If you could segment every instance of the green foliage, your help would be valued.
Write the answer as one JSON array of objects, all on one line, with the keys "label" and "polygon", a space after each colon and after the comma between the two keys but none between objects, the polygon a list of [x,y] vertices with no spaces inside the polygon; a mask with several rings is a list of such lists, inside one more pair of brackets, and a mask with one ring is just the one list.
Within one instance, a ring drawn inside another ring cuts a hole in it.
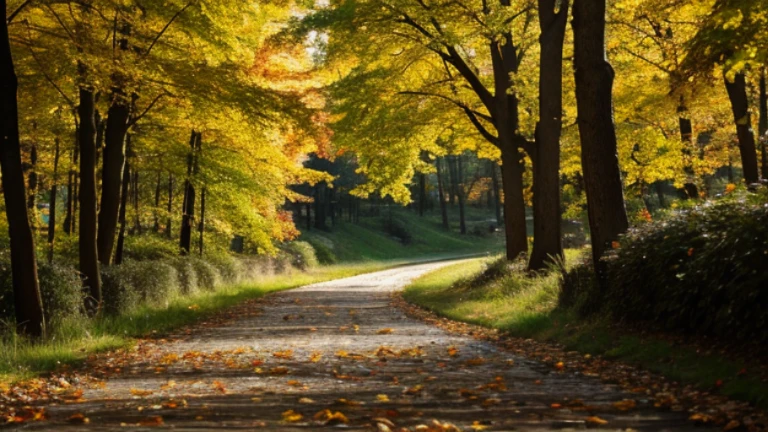
[{"label": "green foliage", "polygon": [[230,284],[237,282],[241,276],[242,270],[242,263],[225,252],[223,253],[207,253],[203,259],[215,267],[223,283]]},{"label": "green foliage", "polygon": [[44,312],[49,330],[54,330],[66,321],[76,319],[82,316],[82,307],[84,303],[84,294],[79,273],[72,268],[56,264],[39,263],[38,273],[41,295],[43,303]]},{"label": "green foliage", "polygon": [[414,240],[413,235],[409,229],[404,219],[390,213],[383,221],[383,230],[388,234],[400,240],[403,245],[410,245]]},{"label": "green foliage", "polygon": [[198,278],[191,260],[185,257],[179,257],[169,261],[169,264],[175,268],[177,272],[179,283],[180,293],[186,295],[192,294],[198,291]]},{"label": "green foliage", "polygon": [[140,261],[160,260],[170,258],[178,255],[178,247],[175,242],[171,242],[167,238],[163,238],[156,235],[147,234],[147,235],[126,236],[124,250],[124,258],[129,260]]},{"label": "green foliage", "polygon": [[208,262],[199,258],[194,257],[190,257],[189,260],[196,275],[199,289],[203,290],[212,291],[216,289],[221,284],[221,277],[215,266]]},{"label": "green foliage", "polygon": [[165,262],[159,261],[150,262],[146,261],[143,262],[133,262],[128,265],[133,285],[139,294],[139,298],[142,303],[159,304],[159,305],[166,304],[175,296],[179,293],[180,289],[178,274],[174,267]]},{"label": "green foliage", "polygon": [[[566,300],[577,305],[586,313],[607,310],[615,319],[633,322],[650,323],[665,329],[718,337],[731,340],[767,342],[768,313],[764,306],[768,301],[768,274],[764,270],[768,264],[768,208],[763,204],[753,204],[743,195],[718,202],[709,202],[689,210],[682,211],[663,222],[650,224],[633,230],[621,239],[620,246],[605,257],[608,267],[605,291],[597,290],[592,276],[584,269],[578,269],[566,278]],[[580,299],[590,299],[580,304]]]},{"label": "green foliage", "polygon": [[301,241],[295,241],[287,243],[283,244],[283,249],[291,258],[291,265],[299,269],[304,270],[318,266],[318,259],[314,248],[309,242]]},{"label": "green foliage", "polygon": [[331,248],[326,245],[322,240],[314,238],[307,238],[306,242],[310,244],[314,250],[315,254],[319,263],[323,265],[330,265],[338,263],[338,259]]},{"label": "green foliage", "polygon": [[101,268],[103,302],[102,307],[105,314],[110,315],[117,315],[123,313],[127,313],[135,309],[139,304],[141,297],[139,292],[134,285],[134,280],[131,276],[135,268],[130,262],[119,266],[106,266]]}]

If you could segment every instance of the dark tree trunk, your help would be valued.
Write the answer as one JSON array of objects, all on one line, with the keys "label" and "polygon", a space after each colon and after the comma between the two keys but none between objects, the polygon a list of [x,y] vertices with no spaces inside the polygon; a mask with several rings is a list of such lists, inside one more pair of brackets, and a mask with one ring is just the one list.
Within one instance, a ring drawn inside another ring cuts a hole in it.
[{"label": "dark tree trunk", "polygon": [[[80,205],[79,224],[80,228],[79,243],[80,272],[85,276],[88,297],[86,301],[86,310],[91,314],[95,314],[100,306],[102,298],[97,245],[97,206],[95,168],[95,158],[96,148],[95,137],[96,133],[94,115],[95,98],[92,90],[82,86],[80,90],[80,104],[78,109],[80,122],[80,188],[79,197]],[[81,75],[84,75],[84,66],[80,64]]]},{"label": "dark tree trunk", "polygon": [[132,183],[133,185],[132,190],[132,194],[134,209],[134,221],[133,232],[141,234],[142,230],[139,205],[140,204],[139,177],[140,179],[138,170],[134,167],[132,170],[133,173],[132,178]]},{"label": "dark tree trunk", "polygon": [[491,168],[492,168],[491,176],[493,193],[495,213],[497,224],[500,225],[503,223],[502,215],[501,194],[498,176],[498,165],[496,162],[492,162]]},{"label": "dark tree trunk", "polygon": [[449,203],[452,207],[455,205],[457,196],[457,182],[455,168],[455,156],[451,155],[445,156],[445,159],[447,164],[449,177]]},{"label": "dark tree trunk", "polygon": [[599,273],[603,274],[600,259],[606,249],[628,229],[628,221],[624,201],[623,188],[617,152],[617,142],[613,117],[612,92],[614,72],[606,57],[605,46],[606,0],[575,0],[573,8],[574,53],[576,93],[578,113],[578,124],[581,140],[582,167],[587,199],[593,258]]},{"label": "dark tree trunk", "polygon": [[666,201],[664,197],[663,188],[663,183],[661,182],[656,182],[654,186],[655,192],[656,192],[659,205],[660,208],[666,208]]},{"label": "dark tree trunk", "polygon": [[681,140],[683,144],[683,166],[686,177],[686,182],[684,185],[684,191],[687,199],[698,199],[699,195],[698,188],[694,182],[694,173],[692,159],[696,157],[693,139],[693,133],[692,122],[688,115],[688,109],[682,96],[677,110],[679,118],[679,125],[681,136]]},{"label": "dark tree trunk", "polygon": [[[17,100],[18,82],[14,67],[10,46],[7,24],[4,14],[0,29],[0,169],[9,231],[12,280],[14,299],[14,307],[18,332],[37,338],[45,336],[45,323],[39,286],[33,233],[28,218],[20,146],[18,104]],[[6,11],[6,0],[0,0],[1,10]]]},{"label": "dark tree trunk", "polygon": [[[73,204],[71,226],[71,233],[76,234],[77,232],[79,216],[80,193],[81,186],[80,181],[81,179],[79,171],[74,178],[73,185]],[[79,167],[80,162],[79,161],[80,145],[78,145],[78,150],[75,155],[76,159],[75,162]]]},{"label": "dark tree trunk", "polygon": [[733,83],[726,78],[725,83],[727,91],[730,101],[736,125],[744,178],[748,186],[759,181],[757,157],[754,133],[752,128],[751,115],[749,111],[749,101],[746,89],[746,79],[744,73],[740,73],[735,76]]},{"label": "dark tree trunk", "polygon": [[190,140],[190,150],[187,161],[188,165],[188,172],[187,179],[185,183],[185,192],[182,219],[180,241],[180,247],[182,255],[189,255],[191,248],[191,233],[194,222],[195,189],[192,180],[197,173],[196,160],[196,150],[200,146],[201,134],[193,131]]},{"label": "dark tree trunk", "polygon": [[[72,152],[72,156],[70,159],[70,169],[68,173],[67,188],[66,187],[67,194],[67,198],[65,218],[63,224],[64,233],[71,234],[72,232],[73,209],[74,197],[74,190],[75,168],[74,170],[75,162],[75,153],[79,147],[79,141],[76,137],[75,142],[75,146]],[[79,126],[76,130],[76,136],[79,136]]]},{"label": "dark tree trunk", "polygon": [[505,198],[504,203],[504,214],[506,245],[507,260],[515,260],[522,254],[526,253],[528,249],[526,218],[523,193],[523,171],[522,156],[516,147],[506,151],[502,151],[502,181]]},{"label": "dark tree trunk", "polygon": [[109,109],[106,122],[105,143],[103,154],[102,189],[98,218],[98,241],[99,261],[106,266],[111,263],[113,252],[121,199],[120,193],[125,161],[125,143],[130,113],[130,106],[120,99],[120,95],[113,94],[114,100]]},{"label": "dark tree trunk", "polygon": [[449,230],[450,228],[447,211],[447,204],[445,198],[444,188],[443,181],[442,158],[436,158],[435,164],[436,164],[438,187],[438,197],[440,205],[441,214],[442,220],[442,225],[444,229]]},{"label": "dark tree trunk", "polygon": [[305,208],[306,206],[306,227],[308,231],[311,231],[312,226],[311,211],[311,205],[310,203],[306,203]]},{"label": "dark tree trunk", "polygon": [[324,230],[327,228],[326,223],[326,205],[325,200],[326,194],[325,192],[326,186],[324,182],[319,182],[315,187],[315,200],[314,204],[315,212],[315,221],[314,228]]},{"label": "dark tree trunk", "polygon": [[538,4],[541,33],[540,40],[539,121],[536,128],[536,135],[533,182],[533,206],[534,242],[529,264],[529,270],[540,270],[551,264],[563,258],[561,213],[560,206],[561,197],[560,180],[560,140],[562,128],[562,94],[563,50],[564,38],[568,14],[568,0],[562,0],[556,12],[557,0],[539,0]]},{"label": "dark tree trunk", "polygon": [[328,214],[330,214],[332,227],[336,225],[335,202],[335,194],[333,188],[326,188],[326,193]]},{"label": "dark tree trunk", "polygon": [[166,236],[170,238],[172,235],[172,222],[173,200],[173,174],[169,172],[168,183],[168,195],[167,210],[168,214],[166,230]]},{"label": "dark tree trunk", "polygon": [[761,151],[762,167],[762,177],[764,180],[768,180],[768,94],[766,90],[766,68],[762,67],[759,86],[759,110],[760,114],[758,132]]},{"label": "dark tree trunk", "polygon": [[159,211],[161,191],[161,173],[162,172],[158,171],[155,191],[154,208],[153,212],[154,214],[153,232],[158,233],[160,229],[160,224]]},{"label": "dark tree trunk", "polygon": [[460,233],[463,235],[467,234],[465,211],[465,204],[466,192],[464,182],[464,178],[463,155],[458,155],[455,160],[457,177],[457,195],[459,207],[459,211]]},{"label": "dark tree trunk", "polygon": [[28,210],[28,214],[30,217],[30,225],[34,232],[36,228],[37,211],[36,207],[37,199],[38,179],[37,170],[36,172],[38,155],[36,143],[31,145],[30,152],[30,161],[28,177],[27,204]]},{"label": "dark tree trunk", "polygon": [[199,232],[199,254],[202,258],[204,251],[204,242],[205,222],[206,200],[206,194],[207,192],[205,187],[203,187],[201,192],[200,215],[200,219],[198,228]]},{"label": "dark tree trunk", "polygon": [[48,262],[53,263],[53,258],[55,239],[57,205],[58,183],[58,167],[60,155],[60,141],[58,135],[55,139],[55,147],[53,173],[53,177],[50,190],[49,203],[49,218],[47,238],[48,246]]},{"label": "dark tree trunk", "polygon": [[125,236],[126,232],[126,211],[128,202],[130,179],[131,170],[129,161],[127,159],[123,170],[121,185],[121,202],[118,216],[119,230],[115,252],[114,264],[121,265],[123,261]]},{"label": "dark tree trunk", "polygon": [[426,209],[427,201],[426,182],[426,174],[420,172],[419,177],[419,197],[418,208],[419,216],[423,217],[425,213]]}]

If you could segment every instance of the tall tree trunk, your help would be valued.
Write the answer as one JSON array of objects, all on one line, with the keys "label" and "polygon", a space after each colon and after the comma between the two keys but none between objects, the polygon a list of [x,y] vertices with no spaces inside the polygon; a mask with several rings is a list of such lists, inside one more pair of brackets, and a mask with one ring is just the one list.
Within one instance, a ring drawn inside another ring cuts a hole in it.
[{"label": "tall tree trunk", "polygon": [[325,201],[326,195],[325,190],[327,186],[324,182],[319,182],[315,187],[315,201],[314,205],[315,209],[315,222],[314,227],[318,229],[324,230],[327,228],[326,221],[326,205]]},{"label": "tall tree trunk", "polygon": [[121,182],[121,200],[118,218],[119,226],[119,231],[115,251],[114,264],[119,265],[123,263],[125,237],[126,233],[126,213],[128,201],[131,170],[129,160],[125,162]]},{"label": "tall tree trunk", "polygon": [[726,77],[725,84],[730,101],[736,125],[744,178],[748,186],[759,181],[757,157],[754,133],[752,128],[751,117],[749,110],[749,101],[746,90],[746,79],[744,73],[737,73],[732,83]]},{"label": "tall tree trunk", "polygon": [[759,110],[760,114],[758,131],[761,150],[762,162],[762,177],[764,180],[768,180],[768,94],[766,90],[766,67],[762,67],[759,86]]},{"label": "tall tree trunk", "polygon": [[122,95],[115,93],[113,97],[113,101],[109,109],[106,122],[105,143],[103,154],[102,189],[98,218],[98,241],[99,261],[105,265],[110,265],[112,258],[121,199],[120,193],[125,161],[125,142],[130,114],[130,106],[122,99]]},{"label": "tall tree trunk", "polygon": [[427,181],[426,178],[426,174],[422,173],[419,173],[419,197],[418,208],[419,216],[423,217],[425,214],[427,202],[427,198],[426,185]]},{"label": "tall tree trunk", "polygon": [[694,182],[694,173],[692,161],[696,157],[693,138],[693,131],[691,119],[688,115],[689,111],[685,103],[685,99],[681,95],[680,104],[677,110],[679,118],[679,125],[681,136],[681,140],[683,144],[683,158],[684,172],[686,176],[686,182],[684,185],[684,191],[687,199],[698,199],[699,195],[698,188]]},{"label": "tall tree trunk", "polygon": [[166,235],[169,239],[172,235],[172,222],[173,200],[173,174],[169,172],[168,183],[168,195],[167,210],[168,214],[166,230]]},{"label": "tall tree trunk", "polygon": [[445,230],[449,230],[450,228],[447,211],[447,204],[445,198],[444,188],[443,181],[442,158],[436,158],[435,162],[436,166],[437,173],[438,189],[438,198],[440,203],[440,207],[442,220],[442,225]]},{"label": "tall tree trunk", "polygon": [[161,173],[159,170],[157,173],[157,178],[155,191],[154,208],[153,213],[154,215],[153,232],[158,233],[160,229],[159,209],[160,205],[161,187]]},{"label": "tall tree trunk", "polygon": [[495,214],[496,220],[498,225],[501,225],[503,223],[502,212],[501,197],[501,193],[498,176],[498,172],[499,168],[497,162],[492,162],[491,168],[492,168],[491,176],[493,193]]},{"label": "tall tree trunk", "polygon": [[[75,138],[75,146],[71,154],[70,163],[70,169],[68,173],[68,178],[66,192],[67,190],[67,198],[65,218],[63,224],[64,233],[71,234],[72,232],[73,209],[74,195],[74,184],[73,184],[75,177],[75,153],[79,147],[79,139]],[[76,136],[79,136],[79,126],[76,130]]]},{"label": "tall tree trunk", "polygon": [[[77,234],[79,216],[79,212],[78,210],[80,202],[81,179],[79,171],[74,178],[73,185],[73,204],[71,226],[71,234]],[[78,144],[78,150],[75,155],[76,159],[76,164],[80,164],[79,160],[79,155],[81,146]]]},{"label": "tall tree trunk", "polygon": [[[79,197],[80,205],[79,224],[80,228],[79,241],[80,272],[84,275],[87,288],[86,310],[91,314],[95,314],[100,306],[102,298],[97,245],[97,208],[95,162],[96,145],[95,140],[96,133],[94,116],[95,100],[93,91],[83,85],[80,89],[80,103],[78,109],[80,121],[80,186]],[[81,77],[85,75],[85,66],[80,64]]]},{"label": "tall tree trunk", "polygon": [[206,200],[206,195],[207,191],[205,187],[203,187],[201,192],[200,215],[200,219],[198,228],[199,234],[199,254],[202,258],[204,251],[204,242],[205,222]]},{"label": "tall tree trunk", "polygon": [[185,192],[181,228],[180,243],[180,247],[182,255],[189,255],[191,248],[191,232],[194,221],[195,195],[195,189],[192,180],[197,173],[195,161],[196,159],[195,155],[201,139],[201,133],[193,131],[190,140],[190,150],[187,161],[188,167],[188,172],[187,179],[185,183]]},{"label": "tall tree trunk", "polygon": [[49,218],[47,238],[48,246],[48,262],[53,263],[53,258],[55,242],[56,218],[58,186],[58,169],[60,154],[60,140],[58,136],[55,139],[55,147],[53,173],[53,177],[50,190],[49,201]]},{"label": "tall tree trunk", "polygon": [[311,205],[310,203],[306,203],[305,208],[306,206],[306,227],[308,231],[311,231],[312,227],[311,210]]},{"label": "tall tree trunk", "polygon": [[568,0],[557,1],[553,0],[538,0],[538,7],[541,32],[540,39],[539,121],[536,128],[536,135],[533,183],[534,242],[529,264],[529,270],[539,270],[563,258],[561,213],[560,204],[561,199],[560,178],[560,140],[562,128],[562,94],[563,50],[564,38],[568,14]]},{"label": "tall tree trunk", "polygon": [[600,259],[604,252],[629,226],[625,207],[622,182],[617,151],[617,142],[613,117],[612,93],[614,70],[607,61],[605,49],[606,0],[575,0],[573,8],[574,53],[576,93],[578,114],[578,124],[581,141],[582,168],[587,198],[593,257],[596,268],[600,274],[604,274]]},{"label": "tall tree trunk", "polygon": [[36,229],[37,210],[36,206],[37,202],[38,177],[36,169],[37,169],[37,164],[38,156],[36,144],[33,143],[30,149],[30,160],[28,178],[27,203],[28,211],[28,215],[30,218],[30,224],[33,231]]},{"label": "tall tree trunk", "polygon": [[455,157],[451,155],[449,155],[444,158],[446,162],[448,170],[449,180],[448,190],[449,198],[449,204],[453,207],[456,202],[456,191],[457,193],[456,184],[456,178],[454,170],[453,157]]},{"label": "tall tree trunk", "polygon": [[526,253],[528,249],[526,217],[523,193],[523,172],[522,155],[517,148],[513,148],[502,152],[502,185],[504,192],[504,214],[506,245],[506,255],[508,260],[515,260],[522,254]]},{"label": "tall tree trunk", "polygon": [[141,234],[142,230],[139,205],[140,204],[139,185],[139,173],[135,166],[132,170],[133,173],[132,178],[132,182],[133,186],[132,190],[132,194],[134,209],[134,221],[133,232]]},{"label": "tall tree trunk", "polygon": [[[18,332],[37,338],[45,336],[45,323],[38,279],[34,240],[27,213],[26,198],[20,148],[18,103],[17,99],[18,83],[13,62],[6,19],[4,14],[0,29],[0,170],[9,231],[12,279],[15,312]],[[6,11],[6,0],[0,0],[0,10]]]},{"label": "tall tree trunk", "polygon": [[467,191],[465,190],[464,179],[463,155],[458,155],[455,159],[457,176],[457,195],[459,207],[460,234],[464,235],[467,234],[465,211],[465,200]]}]

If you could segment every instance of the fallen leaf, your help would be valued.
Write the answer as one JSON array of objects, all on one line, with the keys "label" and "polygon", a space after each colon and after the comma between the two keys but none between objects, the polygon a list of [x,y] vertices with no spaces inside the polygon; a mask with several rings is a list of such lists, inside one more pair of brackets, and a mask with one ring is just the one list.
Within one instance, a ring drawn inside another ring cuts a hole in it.
[{"label": "fallen leaf", "polygon": [[288,410],[282,413],[282,415],[283,421],[288,422],[297,422],[303,419],[303,415],[294,411],[295,410]]},{"label": "fallen leaf", "polygon": [[377,401],[382,402],[389,402],[390,400],[387,394],[378,394],[376,398],[377,398]]},{"label": "fallen leaf", "polygon": [[82,413],[77,413],[72,415],[67,418],[67,422],[74,424],[89,424],[90,422],[89,418],[88,418]]},{"label": "fallen leaf", "polygon": [[604,425],[608,423],[608,421],[596,416],[590,416],[585,419],[585,420],[587,424],[596,425]]},{"label": "fallen leaf", "polygon": [[144,426],[159,426],[164,424],[164,421],[162,416],[153,416],[140,420],[137,425]]},{"label": "fallen leaf", "polygon": [[142,397],[147,396],[153,394],[153,391],[149,390],[145,390],[133,388],[130,388],[130,393],[135,396],[139,396]]},{"label": "fallen leaf", "polygon": [[377,334],[383,335],[386,334],[390,334],[394,332],[394,329],[390,328],[383,328],[379,330],[378,329]]}]

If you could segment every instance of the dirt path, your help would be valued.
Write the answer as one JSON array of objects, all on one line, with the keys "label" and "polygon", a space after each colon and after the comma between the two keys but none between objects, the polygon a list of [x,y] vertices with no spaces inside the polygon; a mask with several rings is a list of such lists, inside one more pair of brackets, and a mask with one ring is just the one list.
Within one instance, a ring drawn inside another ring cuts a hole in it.
[{"label": "dirt path", "polygon": [[83,392],[72,395],[73,402],[46,408],[48,421],[26,424],[28,430],[93,430],[173,428],[179,430],[259,429],[293,431],[336,427],[348,430],[392,430],[426,424],[435,419],[458,426],[456,430],[531,431],[580,429],[596,427],[611,430],[676,431],[703,430],[688,423],[686,414],[652,409],[650,401],[619,402],[634,397],[599,381],[567,370],[558,371],[542,364],[506,353],[487,343],[449,333],[410,318],[390,304],[390,294],[418,276],[449,263],[431,263],[393,269],[279,293],[237,309],[238,318],[213,325],[209,322],[168,339],[143,342],[136,351],[94,360],[91,373],[99,379]]}]

